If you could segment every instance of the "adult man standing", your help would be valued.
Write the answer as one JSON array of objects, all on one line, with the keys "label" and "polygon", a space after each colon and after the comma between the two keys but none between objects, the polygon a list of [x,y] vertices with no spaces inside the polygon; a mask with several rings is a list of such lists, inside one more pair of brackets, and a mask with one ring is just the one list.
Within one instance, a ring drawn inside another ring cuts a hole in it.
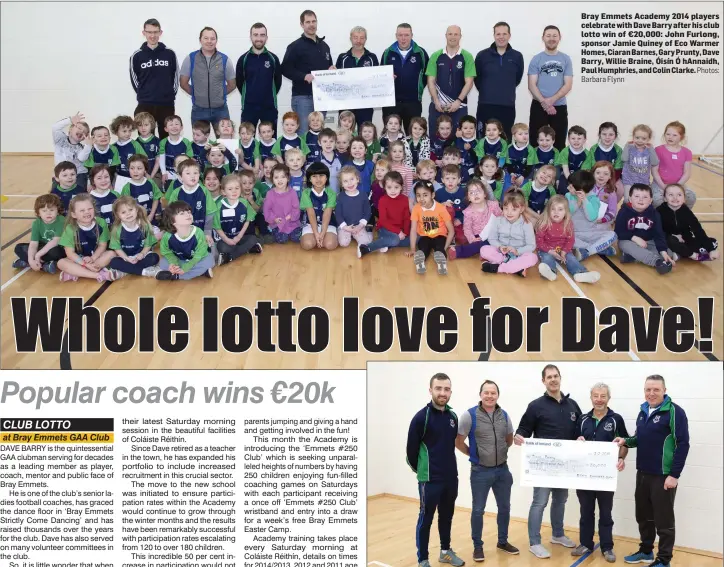
[{"label": "adult man standing", "polygon": [[312,10],[304,10],[300,16],[300,25],[304,31],[301,36],[287,47],[282,64],[282,74],[292,81],[292,93],[291,102],[292,110],[298,114],[300,121],[298,134],[302,136],[308,129],[308,115],[314,111],[314,105],[312,91],[312,83],[314,78],[311,72],[317,70],[334,69],[330,49],[322,37],[317,37],[317,16]]},{"label": "adult man standing", "polygon": [[212,28],[207,26],[202,29],[199,36],[200,49],[189,54],[183,61],[180,72],[180,84],[182,89],[192,97],[192,104],[191,121],[206,120],[214,124],[220,120],[230,118],[227,102],[227,95],[236,89],[235,68],[228,56],[216,50],[218,38],[216,31]]},{"label": "adult man standing", "polygon": [[397,26],[396,35],[396,42],[384,51],[381,60],[381,65],[393,65],[396,106],[383,108],[383,122],[386,123],[389,114],[398,114],[402,119],[405,132],[409,133],[410,119],[422,115],[422,107],[421,102],[426,82],[425,73],[429,59],[427,52],[420,46],[413,41],[413,33],[410,24],[402,23]]},{"label": "adult man standing", "polygon": [[241,122],[250,122],[256,127],[259,121],[270,121],[274,126],[274,134],[275,138],[278,118],[278,110],[277,95],[281,87],[282,81],[281,63],[275,54],[267,50],[265,46],[268,38],[266,26],[262,23],[254,23],[250,30],[250,39],[252,43],[252,47],[238,59],[236,66],[236,83],[241,95]]},{"label": "adult man standing", "polygon": [[[592,552],[594,548],[595,507],[598,500],[599,514],[598,530],[600,541],[600,549],[606,561],[613,564],[617,559],[613,551],[613,519],[612,512],[614,491],[576,490],[580,506],[580,545],[570,553],[574,556],[582,556]],[[608,407],[610,399],[610,388],[605,383],[597,383],[592,387],[590,396],[593,408],[590,412],[582,415],[577,424],[577,439],[585,441],[611,442],[618,437],[629,437],[623,418]],[[621,472],[625,467],[625,458],[628,452],[627,447],[620,447],[617,468]]]},{"label": "adult man standing", "polygon": [[478,137],[482,138],[485,134],[484,129],[485,122],[490,119],[496,119],[501,122],[509,142],[511,138],[511,130],[515,120],[515,113],[516,89],[522,79],[524,72],[524,60],[521,53],[512,48],[509,42],[511,36],[509,24],[501,21],[494,25],[494,41],[489,48],[480,51],[475,58],[476,77],[474,82],[479,93],[476,117],[478,125]]},{"label": "adult man standing", "polygon": [[510,501],[513,478],[507,464],[508,449],[513,443],[513,426],[509,416],[498,404],[499,392],[497,384],[490,380],[485,380],[480,387],[480,403],[462,414],[459,422],[456,448],[470,457],[471,471],[470,479],[473,504],[471,516],[471,533],[474,547],[473,558],[477,563],[485,560],[482,540],[483,520],[488,495],[491,488],[495,497],[497,508],[498,543],[496,548],[511,554],[518,554],[519,550],[508,542],[508,531],[510,519]]},{"label": "adult man standing", "polygon": [[161,24],[154,18],[145,21],[142,32],[147,41],[130,57],[129,69],[132,86],[137,95],[137,106],[134,113],[147,112],[152,114],[158,126],[160,138],[167,136],[163,129],[164,118],[175,114],[175,98],[179,85],[177,57],[173,50],[169,49],[160,40],[162,33]]},{"label": "adult man standing", "polygon": [[538,130],[543,126],[548,125],[552,127],[556,133],[555,147],[561,151],[565,146],[568,126],[568,119],[566,95],[570,92],[572,85],[573,69],[570,56],[557,50],[561,39],[560,29],[551,25],[544,28],[542,39],[545,45],[545,50],[534,56],[529,65],[528,72],[528,88],[533,98],[531,105],[529,122],[530,140],[532,144],[537,145]]},{"label": "adult man standing", "polygon": [[[366,49],[367,32],[365,28],[360,26],[355,26],[350,33],[351,49],[346,52],[339,55],[336,62],[336,69],[379,66],[377,56]],[[366,108],[364,109],[351,109],[355,116],[357,127],[363,122],[372,120],[374,108]]]},{"label": "adult man standing", "polygon": [[461,27],[453,25],[448,27],[446,31],[446,47],[432,54],[426,70],[428,89],[432,98],[429,109],[429,130],[431,136],[435,133],[437,118],[444,113],[449,115],[453,121],[454,128],[458,128],[460,118],[467,114],[467,95],[472,88],[476,72],[473,56],[467,51],[460,48],[461,32]]},{"label": "adult man standing", "polygon": [[[542,370],[542,381],[546,389],[544,395],[530,402],[520,422],[513,441],[517,445],[522,445],[528,437],[543,439],[572,440],[576,439],[576,424],[582,412],[576,402],[567,395],[561,393],[561,376],[558,367],[549,363]],[[552,534],[551,543],[575,549],[576,544],[564,534],[564,520],[565,506],[568,496],[568,489],[535,487],[528,518],[529,551],[539,558],[549,558],[552,554],[542,545],[540,531],[544,511],[552,493],[551,513]]]},{"label": "adult man standing", "polygon": [[413,417],[409,427],[406,450],[407,463],[417,475],[420,504],[420,510],[416,533],[419,567],[430,567],[428,556],[428,545],[431,526],[436,509],[438,514],[438,526],[441,544],[439,562],[461,567],[466,563],[456,555],[451,547],[451,529],[455,503],[458,491],[458,478],[455,451],[455,445],[458,428],[458,418],[448,403],[451,396],[451,380],[446,374],[437,373],[430,379],[429,390],[431,401]]},{"label": "adult man standing", "polygon": [[[666,393],[665,379],[659,375],[653,375],[646,378],[644,391],[645,399],[636,421],[636,430],[633,437],[614,439],[621,447],[637,448],[636,463],[637,472],[635,495],[635,512],[641,539],[639,551],[624,558],[625,563],[651,563],[651,567],[668,567],[671,561],[675,539],[675,524],[674,503],[678,481],[683,470],[689,450],[688,419],[683,409],[674,403]],[[657,533],[659,538],[658,551],[655,562],[653,551],[654,543]]]}]

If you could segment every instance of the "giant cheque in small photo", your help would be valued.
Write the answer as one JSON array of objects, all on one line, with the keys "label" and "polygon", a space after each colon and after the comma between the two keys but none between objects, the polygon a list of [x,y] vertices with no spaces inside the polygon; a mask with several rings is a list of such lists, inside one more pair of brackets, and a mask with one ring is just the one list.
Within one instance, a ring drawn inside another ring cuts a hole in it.
[{"label": "giant cheque in small photo", "polygon": [[615,491],[617,482],[617,466],[619,447],[613,442],[578,441],[538,439],[527,439],[522,446],[521,471],[521,487],[542,487],[608,491]]},{"label": "giant cheque in small photo", "polygon": [[363,108],[371,108],[395,106],[395,96],[393,66],[388,65],[384,66],[317,71],[311,71],[314,78],[312,83],[313,91],[314,109],[321,111],[348,110]]}]

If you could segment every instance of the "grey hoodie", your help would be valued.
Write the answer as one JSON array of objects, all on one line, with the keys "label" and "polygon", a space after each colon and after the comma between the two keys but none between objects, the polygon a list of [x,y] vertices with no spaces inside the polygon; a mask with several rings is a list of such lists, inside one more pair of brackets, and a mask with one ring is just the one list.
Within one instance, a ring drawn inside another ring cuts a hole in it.
[{"label": "grey hoodie", "polygon": [[527,252],[532,252],[536,249],[534,229],[532,224],[525,221],[524,217],[521,215],[516,222],[511,223],[503,216],[493,217],[491,220],[491,226],[488,238],[489,243],[495,247],[508,246],[515,248],[520,255]]}]

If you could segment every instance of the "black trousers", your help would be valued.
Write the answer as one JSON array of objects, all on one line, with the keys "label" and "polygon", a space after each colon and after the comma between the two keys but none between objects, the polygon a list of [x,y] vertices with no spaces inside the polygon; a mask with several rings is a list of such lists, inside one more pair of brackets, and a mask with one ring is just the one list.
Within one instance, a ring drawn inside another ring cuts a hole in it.
[{"label": "black trousers", "polygon": [[156,105],[144,103],[139,103],[134,112],[134,116],[141,112],[148,112],[153,116],[157,124],[158,135],[160,139],[167,137],[167,134],[164,129],[164,121],[167,117],[175,114],[175,106],[173,105],[168,106],[164,105]]},{"label": "black trousers", "polygon": [[537,100],[533,100],[531,104],[529,121],[530,141],[531,145],[537,146],[538,131],[542,126],[549,125],[554,129],[556,136],[554,146],[559,150],[563,150],[566,144],[568,125],[568,118],[567,105],[556,106],[556,115],[549,115]]},{"label": "black trousers", "polygon": [[418,550],[418,563],[428,559],[428,549],[430,532],[435,512],[438,514],[438,528],[440,539],[441,550],[450,550],[451,536],[451,528],[455,504],[458,492],[458,477],[445,481],[437,481],[418,483],[418,487],[420,499],[420,508],[416,531],[416,539]]},{"label": "black trousers", "polygon": [[657,533],[659,538],[657,558],[664,564],[670,564],[675,540],[675,525],[674,504],[676,489],[664,490],[664,482],[667,475],[651,475],[637,470],[635,496],[635,515],[641,538],[640,551],[647,554],[652,553]]},{"label": "black trousers", "polygon": [[[387,117],[391,114],[398,114],[402,120],[405,133],[408,135],[410,134],[410,122],[413,117],[422,117],[422,103],[419,101],[405,101],[397,100],[395,107],[387,107],[383,108],[383,123],[386,123]],[[431,124],[428,124],[428,129],[434,136],[435,130],[435,125]]]},{"label": "black trousers", "polygon": [[139,275],[143,275],[143,269],[154,266],[158,264],[160,260],[159,254],[153,253],[149,253],[141,260],[134,264],[119,257],[113,258],[109,264],[110,268],[129,274]]},{"label": "black trousers", "polygon": [[237,245],[230,245],[220,240],[216,242],[216,246],[219,253],[227,254],[232,261],[249,252],[250,249],[258,243],[257,237],[252,234],[245,234],[241,239]]},{"label": "black trousers", "polygon": [[440,252],[446,255],[445,248],[446,236],[438,236],[433,238],[425,236],[420,236],[417,241],[417,248],[423,252],[426,258],[428,257],[431,251]]},{"label": "black trousers", "polygon": [[682,235],[684,242],[680,242],[674,235],[667,235],[666,239],[668,248],[683,258],[688,258],[694,253],[698,253],[709,250],[712,246],[715,250],[718,246],[716,239],[706,237],[706,241],[702,239],[698,239],[695,235],[691,234],[687,235]]},{"label": "black trousers", "polygon": [[278,115],[278,110],[273,107],[267,107],[250,104],[245,104],[241,113],[241,122],[251,122],[256,129],[259,121],[270,121],[273,125],[274,138],[276,139]]},{"label": "black trousers", "polygon": [[[477,112],[476,116],[478,137],[480,139],[485,136],[485,122],[490,119],[497,119],[502,123],[504,132],[507,140],[510,143],[512,139],[512,127],[515,122],[516,109],[513,107],[499,105],[483,104],[478,103]],[[531,143],[534,134],[531,131]]]},{"label": "black trousers", "polygon": [[[52,248],[43,256],[42,261],[43,264],[53,261],[57,262],[57,261],[66,257],[65,250],[62,246],[56,246]],[[29,263],[28,257],[29,243],[20,243],[15,246],[14,252],[17,258],[27,263]],[[38,249],[42,248],[40,244]]]},{"label": "black trousers", "polygon": [[599,513],[598,528],[601,552],[612,550],[614,546],[612,529],[614,524],[612,512],[614,492],[586,490],[576,490],[580,506],[580,543],[592,551],[594,547],[595,515],[596,501],[598,501]]}]

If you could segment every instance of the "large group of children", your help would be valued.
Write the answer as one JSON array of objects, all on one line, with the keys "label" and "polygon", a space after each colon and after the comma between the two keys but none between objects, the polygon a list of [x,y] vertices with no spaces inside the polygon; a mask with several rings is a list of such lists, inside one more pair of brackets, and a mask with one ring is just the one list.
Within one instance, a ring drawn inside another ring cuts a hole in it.
[{"label": "large group of children", "polygon": [[109,126],[88,127],[81,113],[53,125],[56,164],[50,193],[36,198],[30,243],[17,244],[15,267],[60,274],[61,282],[87,278],[112,281],[129,274],[172,280],[214,275],[213,268],[262,251],[262,244],[298,242],[302,250],[331,249],[356,243],[358,257],[400,246],[413,258],[416,272],[423,275],[430,252],[441,276],[447,273],[448,260],[478,256],[484,272],[521,275],[537,264],[540,276],[553,281],[560,265],[578,282],[595,283],[601,276],[582,265],[592,254],[615,256],[617,240],[622,262],[639,262],[654,267],[659,274],[669,273],[679,258],[700,261],[718,258],[717,241],[707,235],[692,210],[697,196],[687,187],[693,154],[684,146],[685,126],[673,121],[664,128],[663,144],[654,148],[652,128],[638,124],[622,149],[616,142],[620,132],[612,121],[599,125],[597,142],[588,150],[586,129],[575,125],[568,130],[568,146],[560,152],[554,147],[555,131],[546,125],[538,131],[534,148],[526,124],[514,124],[509,142],[498,120],[488,120],[479,139],[474,116],[464,116],[456,126],[447,114],[440,116],[430,137],[425,118],[413,118],[406,137],[399,115],[389,115],[380,136],[372,121],[357,125],[352,111],[339,112],[337,131],[324,127],[324,115],[315,111],[308,116],[310,131],[298,136],[299,118],[293,111],[283,115],[281,135],[276,138],[274,123],[240,123],[236,139],[234,123],[226,118],[213,125],[202,120],[192,123],[192,141],[183,137],[183,120],[169,115],[162,126],[167,136],[159,140],[152,115],[117,116]]}]

